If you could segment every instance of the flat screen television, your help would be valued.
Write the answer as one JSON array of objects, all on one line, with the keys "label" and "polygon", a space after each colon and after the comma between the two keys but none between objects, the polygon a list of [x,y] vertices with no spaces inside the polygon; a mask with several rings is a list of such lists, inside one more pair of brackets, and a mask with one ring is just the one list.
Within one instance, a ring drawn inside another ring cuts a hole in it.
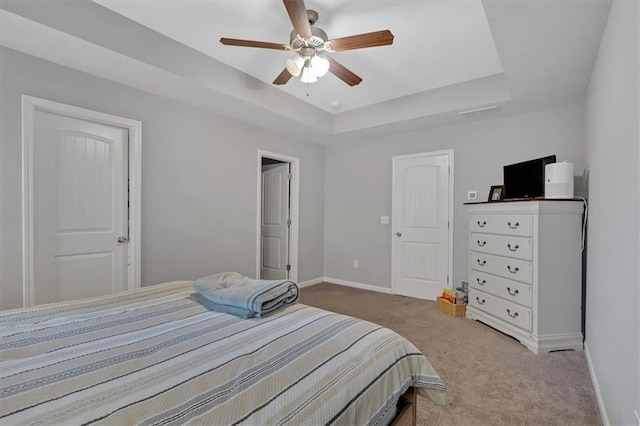
[{"label": "flat screen television", "polygon": [[545,171],[545,166],[550,163],[556,163],[556,155],[549,156],[523,162],[504,166],[503,170],[503,174],[505,190],[504,199],[525,199],[543,197],[545,185],[544,179]]}]

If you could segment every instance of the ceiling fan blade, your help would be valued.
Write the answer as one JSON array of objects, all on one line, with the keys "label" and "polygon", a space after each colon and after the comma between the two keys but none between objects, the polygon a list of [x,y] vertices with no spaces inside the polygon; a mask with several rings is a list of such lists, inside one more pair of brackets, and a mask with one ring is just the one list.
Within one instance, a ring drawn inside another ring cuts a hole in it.
[{"label": "ceiling fan blade", "polygon": [[289,46],[282,44],[274,43],[258,41],[246,40],[225,38],[221,38],[220,41],[223,45],[234,46],[249,47],[270,49],[281,50],[287,50]]},{"label": "ceiling fan blade", "polygon": [[336,52],[341,51],[351,50],[372,47],[389,45],[393,44],[394,36],[389,30],[383,30],[374,32],[339,38],[331,40],[329,40],[329,45],[332,51]]},{"label": "ceiling fan blade", "polygon": [[273,82],[274,85],[283,85],[287,83],[292,76],[286,68],[276,77],[276,78]]},{"label": "ceiling fan blade", "polygon": [[303,0],[283,0],[286,9],[288,13],[294,29],[297,34],[303,37],[312,37],[311,29],[308,18],[305,5]]},{"label": "ceiling fan blade", "polygon": [[362,82],[362,78],[358,76],[354,73],[333,59],[329,57],[326,59],[329,61],[330,65],[329,71],[347,84],[351,86],[357,85]]}]

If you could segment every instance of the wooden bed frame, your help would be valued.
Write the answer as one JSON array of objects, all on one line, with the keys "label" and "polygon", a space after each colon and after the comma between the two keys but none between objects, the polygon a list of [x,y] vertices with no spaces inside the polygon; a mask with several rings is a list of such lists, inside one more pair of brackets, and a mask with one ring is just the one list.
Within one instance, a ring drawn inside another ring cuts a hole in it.
[{"label": "wooden bed frame", "polygon": [[409,387],[407,391],[399,398],[397,406],[397,413],[391,424],[393,426],[415,426],[417,419],[417,390],[413,387]]}]

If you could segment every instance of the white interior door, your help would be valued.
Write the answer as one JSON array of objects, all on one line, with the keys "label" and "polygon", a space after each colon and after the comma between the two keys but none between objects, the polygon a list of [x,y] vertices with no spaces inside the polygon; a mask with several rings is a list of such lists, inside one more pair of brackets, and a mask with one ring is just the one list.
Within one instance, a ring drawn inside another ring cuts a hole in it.
[{"label": "white interior door", "polygon": [[33,216],[34,303],[40,304],[102,295],[127,289],[127,264],[128,130],[43,111],[36,111],[34,117],[33,140]]},{"label": "white interior door", "polygon": [[412,297],[434,300],[441,294],[442,288],[448,286],[449,256],[449,234],[450,154],[436,155],[420,154],[422,155],[394,157],[393,218],[393,284],[395,293]]},{"label": "white interior door", "polygon": [[289,162],[262,166],[262,191],[261,250],[260,278],[275,280],[288,278],[289,221]]}]

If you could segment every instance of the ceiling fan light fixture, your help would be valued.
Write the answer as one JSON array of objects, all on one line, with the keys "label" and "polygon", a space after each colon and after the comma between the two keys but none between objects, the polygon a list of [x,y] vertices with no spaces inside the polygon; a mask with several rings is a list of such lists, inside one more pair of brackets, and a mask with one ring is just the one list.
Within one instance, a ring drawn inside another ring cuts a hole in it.
[{"label": "ceiling fan light fixture", "polygon": [[299,57],[287,59],[285,63],[286,68],[292,76],[297,77],[299,76],[301,72],[304,65],[304,60],[303,58],[298,56]]},{"label": "ceiling fan light fixture", "polygon": [[312,68],[313,72],[317,77],[321,77],[325,75],[328,71],[330,67],[330,63],[326,58],[316,55],[311,59],[310,64]]},{"label": "ceiling fan light fixture", "polygon": [[313,71],[312,71],[310,66],[305,66],[302,70],[301,82],[306,83],[314,83],[318,80],[316,76]]},{"label": "ceiling fan light fixture", "polygon": [[284,85],[293,77],[299,77],[303,83],[311,83],[315,82],[329,71],[349,86],[357,86],[363,79],[331,57],[318,56],[319,53],[330,53],[381,46],[387,46],[393,44],[394,36],[389,29],[337,38],[330,39],[325,31],[318,27],[314,26],[318,18],[318,13],[313,10],[307,10],[303,0],[284,0],[284,4],[293,28],[290,34],[288,45],[277,43],[242,39],[220,38],[220,43],[226,46],[236,46],[278,50],[292,52],[299,57],[285,60],[285,67],[272,83],[276,85]]}]

